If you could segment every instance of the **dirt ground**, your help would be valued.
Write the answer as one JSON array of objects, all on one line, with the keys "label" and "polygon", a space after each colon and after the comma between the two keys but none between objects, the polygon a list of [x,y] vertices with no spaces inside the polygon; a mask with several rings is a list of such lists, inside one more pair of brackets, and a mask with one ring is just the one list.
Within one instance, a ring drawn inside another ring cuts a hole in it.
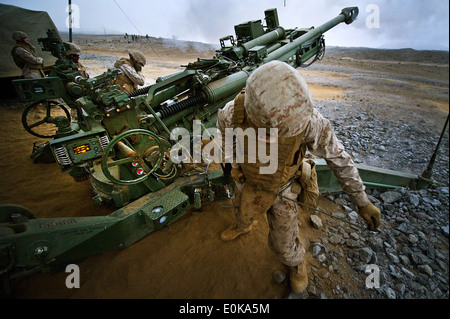
[{"label": "dirt ground", "polygon": [[[277,261],[267,245],[268,224],[265,215],[257,216],[258,224],[253,231],[234,241],[225,243],[220,240],[219,235],[233,220],[230,200],[205,204],[200,211],[190,211],[168,228],[151,234],[133,245],[124,249],[90,257],[78,264],[80,270],[81,287],[77,289],[66,289],[65,281],[68,274],[64,272],[36,274],[18,283],[14,288],[14,298],[101,298],[202,299],[279,299],[288,297],[289,289],[286,281],[278,285],[271,276],[277,269],[287,273],[287,269]],[[334,71],[327,69],[306,69],[302,71],[308,82],[315,100],[359,101],[363,95],[366,99],[378,97],[389,103],[397,103],[403,108],[403,112],[415,111],[419,104],[426,107],[426,122],[441,128],[449,109],[448,94],[448,62],[428,62],[425,55],[422,61],[399,60],[397,55],[382,60],[361,49],[355,49],[352,56],[343,56],[339,50],[316,64],[332,66]],[[61,173],[56,164],[33,164],[29,157],[34,142],[40,143],[44,140],[31,136],[22,128],[21,115],[24,105],[11,100],[2,100],[0,107],[0,121],[4,133],[0,145],[0,203],[12,203],[27,207],[37,218],[105,216],[113,211],[105,207],[96,205],[90,200],[94,194],[89,182],[75,183],[69,175]],[[118,37],[115,41],[84,37],[75,39],[82,46],[84,55],[125,56],[127,48],[134,47],[142,50],[150,61],[143,71],[149,84],[157,78],[184,69],[179,66],[194,61],[199,57],[212,57],[213,51],[202,48],[186,46],[181,49],[156,40],[151,45],[127,43]],[[323,291],[327,296],[333,296],[333,281],[338,279],[347,282],[346,290],[358,298],[365,298],[364,283],[354,280],[354,270],[342,259],[340,266],[341,272],[320,280]],[[308,269],[318,264],[317,259],[311,257],[312,243],[325,235],[310,225],[308,212],[301,216],[303,241],[308,253]],[[347,87],[338,85],[339,81],[358,77],[359,72],[370,72],[375,77],[383,78],[377,88],[362,82],[360,87]],[[94,77],[106,70],[102,61],[92,59],[82,61]],[[319,208],[331,212],[341,211],[341,208],[321,195]],[[392,86],[398,75],[411,76],[411,81],[403,86]],[[326,216],[320,216],[325,223],[334,222]],[[400,100],[414,98],[414,105]],[[418,81],[419,77],[428,81]]]}]

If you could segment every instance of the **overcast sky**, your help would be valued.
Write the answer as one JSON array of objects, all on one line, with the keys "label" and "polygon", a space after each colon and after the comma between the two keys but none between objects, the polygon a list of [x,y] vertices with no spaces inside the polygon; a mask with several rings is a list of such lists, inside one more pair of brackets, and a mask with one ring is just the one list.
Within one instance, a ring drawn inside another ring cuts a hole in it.
[{"label": "overcast sky", "polygon": [[[325,33],[326,45],[381,48],[406,48],[440,50],[449,50],[449,0],[269,0],[94,0],[71,0],[74,7],[74,33],[128,33],[211,43],[218,45],[221,37],[234,34],[234,25],[251,20],[264,19],[264,10],[271,8],[277,8],[281,27],[289,28],[318,26],[338,15],[345,6],[358,6],[360,11],[358,20],[351,25],[341,24]],[[60,31],[69,31],[66,25],[68,0],[18,0],[6,1],[0,0],[0,3],[14,5],[32,10],[47,11]]]}]

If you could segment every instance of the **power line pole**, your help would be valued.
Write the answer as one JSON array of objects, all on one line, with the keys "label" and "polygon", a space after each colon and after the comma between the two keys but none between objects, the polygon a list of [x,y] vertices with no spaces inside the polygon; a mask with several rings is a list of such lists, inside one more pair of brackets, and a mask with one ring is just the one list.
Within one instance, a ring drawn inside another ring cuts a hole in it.
[{"label": "power line pole", "polygon": [[68,0],[69,10],[68,9],[69,13],[69,42],[72,42],[72,13],[71,0]]}]

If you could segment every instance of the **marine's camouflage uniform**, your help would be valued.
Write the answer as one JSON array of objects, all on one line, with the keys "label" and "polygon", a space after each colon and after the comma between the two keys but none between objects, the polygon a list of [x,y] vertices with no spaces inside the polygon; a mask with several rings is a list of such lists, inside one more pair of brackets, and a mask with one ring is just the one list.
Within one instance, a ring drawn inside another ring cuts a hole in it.
[{"label": "marine's camouflage uniform", "polygon": [[130,93],[137,89],[139,86],[143,86],[145,83],[145,78],[142,72],[138,72],[132,65],[133,65],[130,59],[122,58],[116,62],[114,66],[119,69],[124,73],[118,76],[115,83],[120,85],[123,91]]},{"label": "marine's camouflage uniform", "polygon": [[[79,57],[81,54],[81,49],[77,44],[69,42],[65,43],[69,46],[69,50],[66,50],[64,59],[70,62],[72,62],[77,66],[79,73],[80,71],[81,76],[87,79],[89,78],[89,75],[85,66],[79,62]],[[74,59],[72,56],[76,56],[78,58]]]},{"label": "marine's camouflage uniform", "polygon": [[[252,223],[252,214],[267,212],[269,226],[269,247],[278,257],[282,263],[288,266],[295,266],[303,263],[305,251],[299,239],[299,223],[298,214],[303,210],[298,204],[281,197],[286,197],[293,200],[301,200],[301,202],[310,206],[316,207],[319,194],[317,183],[317,176],[313,166],[311,178],[307,180],[300,178],[294,180],[279,190],[281,196],[273,196],[264,190],[254,189],[242,196],[243,190],[247,183],[236,182],[236,190],[233,200],[234,211],[238,227],[244,229]],[[365,188],[352,159],[336,136],[329,121],[322,116],[318,111],[314,109],[306,126],[303,142],[311,154],[325,159],[329,167],[335,174],[343,189],[349,196],[354,205],[358,207],[364,207],[370,203],[365,192]],[[219,110],[217,126],[223,139],[226,128],[235,128],[233,122],[234,105],[235,101],[231,101],[223,109]],[[240,169],[240,164],[232,163],[233,169]]]},{"label": "marine's camouflage uniform", "polygon": [[89,75],[87,72],[87,68],[82,64],[79,62],[77,63],[75,63],[78,68],[78,70],[82,76],[83,77],[87,79],[89,79],[90,76]]},{"label": "marine's camouflage uniform", "polygon": [[17,46],[13,49],[13,53],[18,57],[24,61],[22,69],[22,74],[25,79],[32,78],[40,78],[45,76],[42,69],[42,65],[44,61],[43,58],[36,56],[33,52],[33,47],[28,50],[24,47],[26,47],[25,43],[20,46]]}]

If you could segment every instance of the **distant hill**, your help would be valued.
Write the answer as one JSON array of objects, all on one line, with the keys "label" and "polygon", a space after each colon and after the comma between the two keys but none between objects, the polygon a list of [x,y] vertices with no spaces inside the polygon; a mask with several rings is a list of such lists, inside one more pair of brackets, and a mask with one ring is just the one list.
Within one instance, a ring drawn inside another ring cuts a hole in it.
[{"label": "distant hill", "polygon": [[[116,52],[125,51],[131,48],[136,48],[150,55],[158,52],[179,51],[186,53],[190,53],[199,52],[206,56],[213,56],[215,51],[220,48],[220,44],[212,44],[174,39],[148,37],[142,36],[133,40],[130,34],[127,40],[123,35],[111,34],[113,35],[87,34],[73,34],[73,41],[79,44],[84,49],[93,50],[104,50]],[[348,58],[360,60],[369,60],[388,61],[411,62],[428,63],[449,64],[449,51],[421,50],[416,50],[408,48],[402,49],[377,49],[362,47],[335,47],[329,46],[327,49],[327,55],[336,58]],[[68,33],[61,32],[61,35],[64,40],[68,40]]]},{"label": "distant hill", "polygon": [[[216,45],[212,44],[174,39],[150,37],[141,36],[134,39],[129,35],[127,39],[123,35],[101,35],[79,34],[73,34],[73,41],[85,47],[91,47],[95,45],[101,45],[104,49],[111,48],[117,49],[134,47],[142,49],[144,51],[145,49],[158,48],[170,49],[172,48],[182,50],[193,50],[203,52],[214,51],[220,47],[219,43]],[[62,38],[68,42],[68,34],[61,33]]]},{"label": "distant hill", "polygon": [[362,60],[368,60],[391,61],[395,57],[395,61],[406,62],[434,63],[443,64],[449,64],[449,51],[418,50],[408,48],[402,49],[376,49],[361,47],[327,47],[327,53],[336,58],[347,57]]}]

